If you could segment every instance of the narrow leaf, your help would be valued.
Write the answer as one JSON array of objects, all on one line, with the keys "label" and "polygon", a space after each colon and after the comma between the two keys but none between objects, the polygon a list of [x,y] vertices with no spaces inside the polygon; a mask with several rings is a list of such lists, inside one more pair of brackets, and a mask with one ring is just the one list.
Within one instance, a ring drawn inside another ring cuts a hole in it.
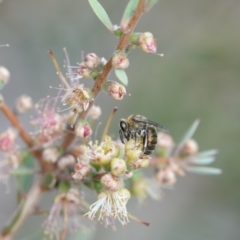
[{"label": "narrow leaf", "polygon": [[145,8],[145,12],[149,11],[158,1],[159,0],[149,0],[146,5]]},{"label": "narrow leaf", "polygon": [[215,160],[215,156],[202,158],[200,156],[200,158],[197,156],[195,157],[189,161],[194,164],[207,165],[213,163]]},{"label": "narrow leaf", "polygon": [[214,156],[218,153],[218,150],[214,149],[211,150],[203,151],[197,154],[197,157],[200,158],[204,158]]},{"label": "narrow leaf", "polygon": [[[30,188],[33,182],[34,175],[32,173],[33,173],[32,170],[34,167],[34,159],[32,155],[28,153],[24,153],[23,151],[22,156],[23,162],[19,169],[14,170],[16,174],[15,175],[18,188],[20,192],[22,192],[27,193]],[[20,170],[20,172],[17,173],[17,170]],[[20,174],[21,170],[22,170],[22,174]],[[30,175],[30,171],[31,169],[31,174]]]},{"label": "narrow leaf", "polygon": [[120,25],[122,30],[126,30],[129,22],[135,11],[138,5],[139,1],[140,0],[130,0],[125,10],[122,18],[121,23]]},{"label": "narrow leaf", "polygon": [[121,83],[123,83],[126,87],[128,84],[128,78],[124,70],[120,69],[115,69],[115,74]]},{"label": "narrow leaf", "polygon": [[107,13],[100,3],[96,0],[88,0],[90,5],[92,8],[94,12],[100,20],[110,31],[110,32],[114,32],[114,27]]},{"label": "narrow leaf", "polygon": [[220,169],[215,168],[203,167],[188,167],[186,170],[189,172],[200,174],[211,175],[217,175],[222,173],[222,170]]}]

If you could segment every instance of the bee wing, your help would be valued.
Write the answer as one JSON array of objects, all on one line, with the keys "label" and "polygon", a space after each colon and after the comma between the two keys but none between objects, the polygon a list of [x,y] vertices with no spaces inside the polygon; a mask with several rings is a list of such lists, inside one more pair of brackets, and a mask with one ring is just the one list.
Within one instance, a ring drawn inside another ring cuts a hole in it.
[{"label": "bee wing", "polygon": [[134,117],[133,121],[141,123],[144,123],[155,126],[156,127],[167,133],[169,133],[169,130],[165,128],[165,127],[160,124],[155,122],[148,119],[144,119],[140,117]]}]

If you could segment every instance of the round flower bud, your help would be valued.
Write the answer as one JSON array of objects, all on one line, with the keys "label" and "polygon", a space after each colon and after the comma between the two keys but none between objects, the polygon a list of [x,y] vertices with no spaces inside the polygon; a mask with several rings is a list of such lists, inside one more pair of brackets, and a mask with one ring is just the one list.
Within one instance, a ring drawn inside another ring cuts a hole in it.
[{"label": "round flower bud", "polygon": [[103,175],[100,180],[104,187],[105,186],[108,190],[112,191],[116,191],[119,190],[121,186],[121,182],[119,178],[109,173],[108,173],[104,175]]},{"label": "round flower bud", "polygon": [[77,124],[74,130],[74,131],[76,135],[77,136],[83,138],[87,138],[92,135],[92,130],[90,126],[87,122],[85,123],[80,122],[78,123]]},{"label": "round flower bud", "polygon": [[192,139],[190,139],[186,141],[180,150],[180,155],[183,157],[185,157],[193,155],[197,153],[198,149],[198,145],[196,141]]},{"label": "round flower bud", "polygon": [[139,35],[138,42],[138,46],[141,47],[142,50],[149,53],[156,53],[157,49],[156,45],[156,41],[153,36],[152,33],[148,32],[144,32],[146,33],[142,33]]},{"label": "round flower bud", "polygon": [[98,119],[101,114],[101,108],[99,106],[93,105],[89,111],[88,116],[89,117],[92,119],[96,120],[97,119]]},{"label": "round flower bud", "polygon": [[10,73],[7,68],[6,68],[2,66],[0,66],[0,89],[8,82],[10,77]]},{"label": "round flower bud", "polygon": [[70,154],[68,154],[63,156],[58,160],[57,164],[59,169],[63,170],[67,168],[72,167],[75,165],[76,161],[74,156]]},{"label": "round flower bud", "polygon": [[174,172],[171,168],[167,167],[163,169],[159,169],[156,174],[155,177],[158,182],[159,182],[163,185],[172,185],[176,183],[176,177]]},{"label": "round flower bud", "polygon": [[127,168],[126,166],[126,162],[123,159],[115,158],[111,161],[111,171],[112,175],[117,176],[119,176],[126,172]]},{"label": "round flower bud", "polygon": [[116,100],[122,100],[124,95],[126,95],[126,89],[123,85],[113,81],[109,81],[106,83],[107,87],[107,91],[110,96],[111,96]]},{"label": "round flower bud", "polygon": [[57,148],[53,147],[52,148],[48,148],[44,149],[42,154],[44,161],[48,162],[49,163],[55,163],[60,155],[60,154]]},{"label": "round flower bud", "polygon": [[26,95],[23,95],[17,100],[15,108],[18,114],[19,113],[24,113],[32,109],[33,105],[33,102],[31,97]]},{"label": "round flower bud", "polygon": [[118,194],[122,197],[123,204],[124,202],[126,204],[131,197],[131,195],[129,191],[127,190],[129,189],[123,188],[122,188],[118,190]]},{"label": "round flower bud", "polygon": [[123,51],[116,51],[112,58],[112,67],[118,69],[126,69],[129,65],[129,59],[128,61],[127,54]]},{"label": "round flower bud", "polygon": [[157,138],[157,144],[160,148],[164,150],[168,150],[172,148],[174,143],[173,144],[173,140],[172,137],[168,134],[161,132],[159,132]]},{"label": "round flower bud", "polygon": [[98,56],[94,53],[90,53],[86,55],[85,60],[85,65],[89,68],[91,69],[94,68],[98,67],[99,61],[99,60]]}]

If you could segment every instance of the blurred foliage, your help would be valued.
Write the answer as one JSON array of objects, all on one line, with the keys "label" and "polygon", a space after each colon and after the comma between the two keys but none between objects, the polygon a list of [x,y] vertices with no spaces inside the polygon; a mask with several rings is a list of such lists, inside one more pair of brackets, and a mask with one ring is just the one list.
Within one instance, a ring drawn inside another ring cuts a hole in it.
[{"label": "blurred foliage", "polygon": [[[214,177],[189,175],[179,181],[174,191],[167,192],[160,203],[151,200],[141,208],[134,200],[130,204],[130,212],[151,223],[148,229],[133,222],[125,228],[119,227],[117,232],[107,229],[99,228],[98,239],[122,239],[136,236],[140,239],[163,239],[172,240],[187,239],[196,240],[209,239],[213,240],[240,239],[240,204],[239,175],[240,163],[238,158],[240,137],[240,70],[239,65],[240,47],[239,43],[240,1],[236,0],[223,1],[191,0],[162,0],[153,9],[140,20],[137,31],[151,31],[157,39],[159,52],[164,53],[164,57],[143,53],[138,49],[130,54],[130,67],[126,70],[129,80],[128,91],[132,97],[126,96],[122,102],[109,101],[109,96],[101,94],[97,101],[102,107],[104,112],[101,121],[105,122],[112,108],[118,106],[119,110],[110,130],[116,135],[118,131],[118,119],[133,114],[141,114],[166,126],[174,137],[179,139],[196,118],[200,118],[201,122],[195,137],[199,143],[201,149],[219,148],[219,154],[214,166],[223,169],[223,175]],[[0,48],[0,63],[11,71],[11,80],[2,93],[11,107],[18,96],[23,93],[33,95],[35,102],[48,94],[55,95],[54,90],[49,90],[49,85],[58,86],[59,82],[47,52],[49,48],[53,50],[60,62],[64,61],[62,47],[67,47],[73,65],[80,61],[81,51],[94,52],[99,56],[110,57],[116,45],[117,40],[102,24],[93,13],[87,1],[44,0],[40,1],[20,0],[5,0],[0,5],[0,44],[9,43],[10,48]],[[101,0],[113,23],[119,23],[127,1],[113,1]],[[13,197],[13,193],[6,196],[2,195],[0,221],[2,227],[15,207],[9,199]],[[6,129],[7,123],[0,114],[0,130]],[[39,228],[35,223],[28,221],[24,227]],[[22,117],[27,126],[30,118]],[[25,236],[23,228],[20,235]],[[110,80],[116,80],[113,74]]]}]

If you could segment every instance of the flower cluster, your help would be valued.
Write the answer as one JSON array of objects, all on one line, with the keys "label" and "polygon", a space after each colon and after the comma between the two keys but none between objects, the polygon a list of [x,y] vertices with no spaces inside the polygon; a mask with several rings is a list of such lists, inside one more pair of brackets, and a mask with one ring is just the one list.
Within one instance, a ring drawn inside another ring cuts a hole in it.
[{"label": "flower cluster", "polygon": [[[217,150],[199,152],[197,142],[192,137],[199,124],[198,119],[188,130],[179,144],[175,144],[171,136],[156,129],[164,130],[161,126],[138,115],[138,119],[133,119],[134,114],[130,116],[131,124],[126,121],[120,121],[120,137],[110,137],[109,126],[116,110],[112,112],[106,124],[100,140],[97,141],[99,121],[102,111],[101,107],[94,105],[98,93],[102,90],[116,100],[122,100],[126,94],[126,87],[128,83],[128,78],[125,72],[129,65],[128,53],[138,47],[145,52],[156,54],[157,50],[156,41],[151,32],[137,33],[133,32],[134,25],[143,12],[149,10],[156,1],[146,1],[140,0],[128,5],[119,27],[114,27],[102,6],[96,1],[89,1],[96,14],[108,29],[119,38],[118,46],[108,61],[99,57],[94,53],[87,54],[83,61],[75,67],[71,66],[66,49],[65,50],[67,74],[62,73],[52,51],[49,52],[61,82],[57,95],[40,100],[34,105],[31,97],[24,95],[18,98],[12,112],[0,95],[0,109],[14,127],[8,129],[0,134],[0,181],[6,183],[10,175],[15,176],[18,182],[18,192],[19,200],[23,199],[16,216],[2,234],[9,240],[21,221],[37,209],[38,196],[48,191],[57,192],[48,216],[43,224],[43,232],[51,239],[66,239],[70,233],[83,229],[82,215],[91,220],[97,220],[103,222],[107,226],[114,226],[118,222],[124,226],[133,219],[146,225],[148,224],[131,215],[127,209],[127,203],[132,196],[136,196],[141,203],[149,196],[155,199],[159,199],[163,188],[173,186],[177,181],[177,175],[184,176],[186,171],[207,174],[220,174],[220,169],[198,166],[213,163]],[[29,122],[35,127],[30,133],[25,130],[17,117],[33,108],[36,112]],[[10,74],[6,68],[0,66],[0,91],[9,80]],[[92,203],[85,198],[83,185],[97,195],[96,201]],[[22,137],[28,148],[19,148],[16,143],[17,137]],[[110,70],[114,70],[116,76],[120,82],[108,80]],[[85,86],[85,79],[93,78],[93,85],[91,89]],[[146,168],[151,169],[153,177],[146,177],[143,172]],[[29,190],[35,176],[39,178],[38,185]]]}]

